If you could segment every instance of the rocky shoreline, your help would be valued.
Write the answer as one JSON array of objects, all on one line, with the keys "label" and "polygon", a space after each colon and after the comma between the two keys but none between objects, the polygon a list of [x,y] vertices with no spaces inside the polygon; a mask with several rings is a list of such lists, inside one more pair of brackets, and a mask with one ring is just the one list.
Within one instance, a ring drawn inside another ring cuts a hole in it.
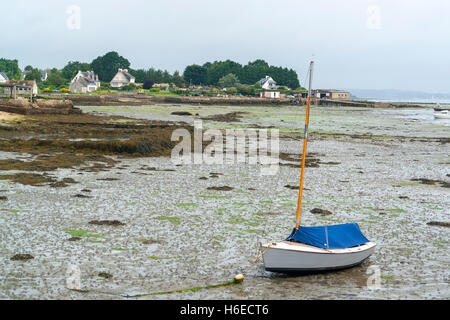
[{"label": "rocky shoreline", "polygon": [[[106,95],[77,95],[53,94],[48,96],[41,96],[36,100],[32,102],[24,99],[15,100],[5,99],[0,99],[0,111],[25,115],[40,114],[58,114],[62,115],[75,114],[81,114],[82,111],[75,106],[139,106],[161,104],[165,104],[212,105],[235,106],[275,106],[298,105],[306,105],[306,99],[270,99],[251,97],[212,97],[190,96],[154,96],[134,94]],[[331,106],[369,108],[423,108],[424,106],[415,104],[393,103],[386,103],[366,101],[344,101],[312,98],[312,104],[320,106]]]},{"label": "rocky shoreline", "polygon": [[74,107],[73,101],[69,100],[56,99],[54,100],[38,99],[35,101],[31,101],[23,99],[15,100],[4,99],[0,99],[0,111],[25,115],[40,114],[59,114],[63,115],[74,114],[80,114],[83,112],[79,109]]},{"label": "rocky shoreline", "polygon": [[[70,99],[75,106],[103,106],[126,105],[133,106],[159,104],[180,104],[203,105],[247,106],[271,106],[294,105],[306,105],[307,98],[299,98],[291,99],[287,98],[281,99],[271,99],[252,97],[222,97],[188,96],[154,96],[134,94],[100,95],[68,95],[56,94],[49,97],[56,99]],[[312,105],[327,106],[360,107],[375,108],[423,108],[423,105],[399,103],[386,103],[367,101],[346,101],[322,99],[312,98]]]}]

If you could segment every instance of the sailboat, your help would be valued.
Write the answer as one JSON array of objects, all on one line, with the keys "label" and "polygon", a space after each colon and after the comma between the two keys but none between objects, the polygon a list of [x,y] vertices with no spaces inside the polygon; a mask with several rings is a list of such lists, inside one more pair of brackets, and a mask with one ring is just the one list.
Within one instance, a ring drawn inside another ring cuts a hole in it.
[{"label": "sailboat", "polygon": [[434,115],[435,119],[450,119],[450,111],[448,110],[443,110],[439,112],[435,112]]},{"label": "sailboat", "polygon": [[368,240],[362,233],[358,224],[352,223],[329,226],[309,227],[301,226],[300,222],[304,176],[305,174],[305,163],[307,148],[308,132],[311,98],[312,75],[313,73],[314,61],[311,61],[309,69],[309,88],[307,101],[302,163],[297,213],[297,224],[291,234],[286,240],[272,243],[262,244],[260,249],[262,254],[265,268],[267,271],[283,273],[305,273],[324,271],[338,270],[353,267],[362,263],[373,254],[376,244]]}]

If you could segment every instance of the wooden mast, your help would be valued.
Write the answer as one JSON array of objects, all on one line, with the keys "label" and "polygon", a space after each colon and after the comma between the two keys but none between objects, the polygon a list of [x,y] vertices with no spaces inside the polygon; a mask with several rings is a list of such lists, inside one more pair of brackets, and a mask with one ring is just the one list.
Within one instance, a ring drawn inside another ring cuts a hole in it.
[{"label": "wooden mast", "polygon": [[297,213],[297,223],[296,228],[297,230],[300,226],[301,208],[302,202],[303,185],[304,179],[304,173],[307,149],[308,129],[309,124],[310,106],[312,90],[311,88],[312,84],[312,77],[313,71],[314,61],[311,61],[309,71],[309,88],[307,102],[306,112],[305,125],[304,136],[303,149],[302,162],[300,182],[299,193]]}]

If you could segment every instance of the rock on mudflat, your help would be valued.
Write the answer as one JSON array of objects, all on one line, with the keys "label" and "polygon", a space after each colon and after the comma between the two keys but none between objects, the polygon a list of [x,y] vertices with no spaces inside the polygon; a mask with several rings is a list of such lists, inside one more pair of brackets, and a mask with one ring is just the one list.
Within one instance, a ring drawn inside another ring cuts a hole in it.
[{"label": "rock on mudflat", "polygon": [[72,237],[66,240],[69,241],[73,242],[82,240],[82,238],[80,237]]},{"label": "rock on mudflat", "polygon": [[106,279],[110,279],[114,276],[110,274],[105,272],[101,272],[97,274],[99,275],[98,276]]},{"label": "rock on mudflat", "polygon": [[81,194],[77,194],[75,195],[74,195],[71,197],[84,199],[92,198],[94,197],[90,196],[89,196]]},{"label": "rock on mudflat", "polygon": [[334,214],[332,212],[327,210],[316,208],[312,210],[311,209],[311,213],[315,214],[319,214],[325,216]]},{"label": "rock on mudflat", "polygon": [[177,112],[172,112],[171,115],[186,116],[191,116],[193,115],[189,112],[185,111],[175,111]]},{"label": "rock on mudflat", "polygon": [[207,188],[207,190],[222,191],[230,191],[234,190],[234,188],[227,186],[223,186],[221,187],[211,187]]},{"label": "rock on mudflat", "polygon": [[439,222],[433,221],[426,224],[429,226],[435,226],[446,227],[450,227],[450,222]]},{"label": "rock on mudflat", "polygon": [[32,255],[28,254],[17,254],[12,257],[11,256],[11,260],[16,261],[27,261],[35,258]]},{"label": "rock on mudflat", "polygon": [[117,220],[103,220],[101,221],[97,220],[93,220],[95,221],[91,221],[88,223],[92,225],[109,226],[123,226],[127,224],[121,222]]}]

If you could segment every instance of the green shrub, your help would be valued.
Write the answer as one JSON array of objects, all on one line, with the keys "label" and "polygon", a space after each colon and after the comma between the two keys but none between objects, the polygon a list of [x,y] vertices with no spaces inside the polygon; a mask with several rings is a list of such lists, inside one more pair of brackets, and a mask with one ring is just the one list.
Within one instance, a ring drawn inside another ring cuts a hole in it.
[{"label": "green shrub", "polygon": [[131,83],[127,85],[121,87],[121,89],[125,91],[129,91],[136,90],[136,85],[133,83]]}]

